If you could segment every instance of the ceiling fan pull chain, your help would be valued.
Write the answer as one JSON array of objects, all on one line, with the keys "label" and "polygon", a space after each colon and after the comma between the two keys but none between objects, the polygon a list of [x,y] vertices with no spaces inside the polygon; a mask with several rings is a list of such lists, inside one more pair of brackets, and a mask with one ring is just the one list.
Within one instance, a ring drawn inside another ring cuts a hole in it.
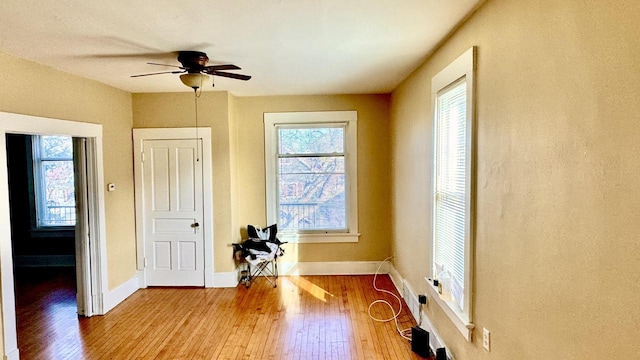
[{"label": "ceiling fan pull chain", "polygon": [[199,97],[197,93],[197,88],[194,88],[194,92],[195,114],[195,129],[196,137],[195,135],[196,147],[196,162],[199,162],[200,148],[199,136],[198,127],[198,99]]}]

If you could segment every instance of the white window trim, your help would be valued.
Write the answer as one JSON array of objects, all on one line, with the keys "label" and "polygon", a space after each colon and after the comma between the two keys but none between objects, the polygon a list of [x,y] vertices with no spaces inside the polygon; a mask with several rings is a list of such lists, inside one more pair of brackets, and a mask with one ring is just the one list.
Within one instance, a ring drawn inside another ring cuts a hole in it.
[{"label": "white window trim", "polygon": [[467,341],[471,341],[472,337],[472,332],[475,326],[473,323],[461,320],[464,316],[455,302],[449,298],[442,297],[439,293],[438,288],[433,285],[433,281],[429,278],[425,278],[427,285],[428,294],[429,298],[434,299],[440,307],[453,323],[454,325]]},{"label": "white window trim", "polygon": [[296,243],[321,243],[344,242],[357,242],[359,237],[358,228],[357,185],[357,111],[326,111],[322,112],[297,112],[275,113],[264,113],[266,196],[267,224],[277,223],[276,179],[277,167],[277,139],[276,126],[284,124],[346,123],[346,141],[345,155],[347,166],[347,180],[348,192],[347,215],[349,228],[348,232],[306,233],[285,234],[279,235],[280,240]]},{"label": "white window trim", "polygon": [[[431,273],[433,268],[433,253],[429,253],[429,274],[426,279],[428,283],[428,287],[431,296],[447,315],[467,341],[471,341],[471,333],[474,326],[472,322],[473,316],[473,301],[472,297],[473,291],[473,255],[474,225],[473,221],[475,210],[474,200],[475,194],[475,188],[474,155],[475,151],[474,138],[474,121],[475,117],[474,102],[475,79],[474,75],[475,63],[475,47],[472,47],[447,66],[432,78],[431,87],[431,103],[432,125],[435,126],[437,95],[440,91],[465,76],[467,83],[467,123],[466,141],[467,145],[466,168],[467,183],[469,187],[466,200],[468,207],[465,234],[465,270],[464,299],[465,309],[461,309],[455,301],[441,298],[431,281],[436,275]],[[431,161],[432,177],[431,181],[432,187],[430,194],[432,210],[430,220],[432,232],[430,239],[430,250],[434,250],[434,212],[435,200],[433,196],[435,192],[435,184],[434,157]],[[431,144],[435,144],[435,132]]]}]

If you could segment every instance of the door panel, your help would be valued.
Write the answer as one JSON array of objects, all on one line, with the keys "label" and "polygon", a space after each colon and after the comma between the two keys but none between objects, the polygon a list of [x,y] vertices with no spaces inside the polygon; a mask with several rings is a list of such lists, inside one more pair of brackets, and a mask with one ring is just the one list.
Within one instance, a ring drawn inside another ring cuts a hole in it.
[{"label": "door panel", "polygon": [[179,270],[190,270],[192,271],[196,269],[196,249],[193,242],[180,242],[179,245]]},{"label": "door panel", "polygon": [[177,211],[194,211],[196,206],[196,200],[194,197],[197,192],[195,188],[196,184],[194,182],[195,177],[193,164],[196,163],[195,152],[190,149],[177,149],[177,160],[176,164],[178,177],[177,178],[177,186],[178,190],[177,194],[178,198],[177,204],[178,206]]},{"label": "door panel", "polygon": [[153,243],[154,249],[154,270],[171,270],[171,243],[169,242],[156,241]]},{"label": "door panel", "polygon": [[169,162],[169,157],[168,148],[157,148],[151,147],[149,151],[151,162],[150,176],[144,178],[151,181],[151,190],[148,194],[152,199],[152,211],[169,211],[170,207]]},{"label": "door panel", "polygon": [[154,219],[154,226],[153,233],[156,234],[184,233],[192,233],[193,231],[191,225],[195,223],[195,219],[191,218],[183,219],[167,219],[162,218],[158,219]]},{"label": "door panel", "polygon": [[202,229],[200,225],[203,217],[202,188],[202,168],[196,152],[199,147],[194,140],[143,140],[143,151],[145,158],[143,163],[145,231],[145,252],[147,257],[146,278],[148,286],[204,286],[204,258]]}]

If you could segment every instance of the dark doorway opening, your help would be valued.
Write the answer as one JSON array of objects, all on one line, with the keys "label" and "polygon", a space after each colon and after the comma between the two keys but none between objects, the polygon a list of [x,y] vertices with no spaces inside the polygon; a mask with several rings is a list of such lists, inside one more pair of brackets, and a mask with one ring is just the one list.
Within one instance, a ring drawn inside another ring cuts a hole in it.
[{"label": "dark doorway opening", "polygon": [[70,330],[78,327],[76,292],[75,226],[55,226],[43,227],[38,225],[36,184],[40,175],[34,167],[34,137],[30,135],[14,134],[6,134],[11,226],[11,240],[13,256],[18,347],[23,355],[29,354],[29,349],[40,347],[55,346],[57,336],[62,335],[67,336]]}]

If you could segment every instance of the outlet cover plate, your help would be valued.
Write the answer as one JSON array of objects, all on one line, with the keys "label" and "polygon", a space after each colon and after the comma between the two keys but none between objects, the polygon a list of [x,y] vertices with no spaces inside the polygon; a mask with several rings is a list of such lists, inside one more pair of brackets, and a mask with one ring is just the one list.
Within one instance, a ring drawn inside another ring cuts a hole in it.
[{"label": "outlet cover plate", "polygon": [[488,329],[484,328],[483,329],[483,341],[482,341],[484,349],[488,351],[490,351],[490,332]]}]

